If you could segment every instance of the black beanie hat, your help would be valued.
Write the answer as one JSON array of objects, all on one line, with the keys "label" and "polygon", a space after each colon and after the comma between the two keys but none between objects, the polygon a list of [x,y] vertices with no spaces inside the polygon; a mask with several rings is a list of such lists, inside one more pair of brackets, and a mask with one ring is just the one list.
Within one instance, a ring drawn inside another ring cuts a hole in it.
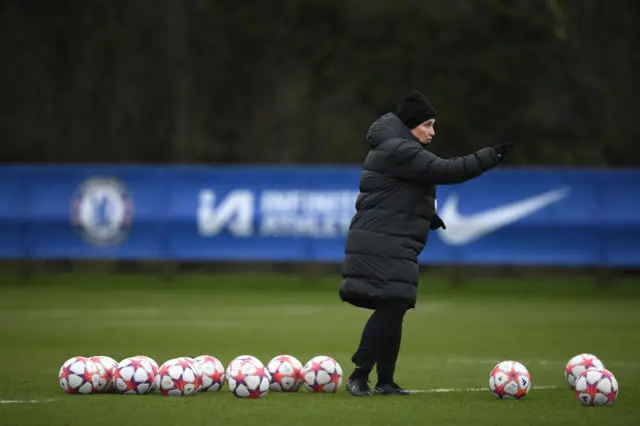
[{"label": "black beanie hat", "polygon": [[423,122],[436,117],[436,111],[419,91],[412,90],[402,101],[399,105],[396,114],[409,129],[413,129]]}]

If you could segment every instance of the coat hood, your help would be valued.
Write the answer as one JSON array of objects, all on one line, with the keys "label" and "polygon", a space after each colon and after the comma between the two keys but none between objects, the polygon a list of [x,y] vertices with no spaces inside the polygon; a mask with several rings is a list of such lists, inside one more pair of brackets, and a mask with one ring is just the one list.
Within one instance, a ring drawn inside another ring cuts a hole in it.
[{"label": "coat hood", "polygon": [[413,135],[409,129],[400,119],[396,114],[391,112],[382,116],[371,125],[367,133],[367,139],[372,146],[375,147],[390,139],[395,139],[399,138],[417,142],[419,142],[417,138]]}]

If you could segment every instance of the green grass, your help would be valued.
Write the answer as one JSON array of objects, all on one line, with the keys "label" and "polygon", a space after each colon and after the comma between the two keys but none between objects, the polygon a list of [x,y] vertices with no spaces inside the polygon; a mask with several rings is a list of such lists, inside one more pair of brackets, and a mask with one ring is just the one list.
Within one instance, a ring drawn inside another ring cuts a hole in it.
[{"label": "green grass", "polygon": [[[474,392],[422,393],[404,397],[353,398],[342,388],[334,395],[270,393],[261,400],[238,400],[227,391],[186,398],[167,398],[156,394],[141,396],[102,395],[66,396],[56,383],[59,366],[71,356],[109,355],[117,360],[142,353],[160,362],[179,356],[215,355],[226,365],[234,356],[249,353],[266,362],[277,354],[290,353],[304,363],[313,356],[323,354],[335,357],[348,375],[352,367],[350,358],[369,313],[340,302],[337,295],[338,277],[306,282],[300,277],[266,274],[183,276],[166,283],[153,277],[126,275],[45,275],[24,283],[4,273],[0,290],[0,400],[53,400],[36,404],[0,404],[0,425],[119,425],[166,424],[195,425],[294,424],[317,425],[358,423],[363,425],[418,424],[445,425],[545,424],[632,425],[640,415],[640,282],[630,281],[600,288],[588,278],[572,279],[480,280],[457,289],[434,276],[423,276],[417,309],[407,313],[396,380],[407,389],[487,388],[489,370],[501,359],[515,359],[524,363],[531,372],[534,386],[555,386],[555,389],[535,389],[522,401],[499,401],[487,391]],[[583,351],[598,354],[620,381],[620,395],[614,406],[606,408],[583,408],[564,382],[563,369],[568,358]]]}]

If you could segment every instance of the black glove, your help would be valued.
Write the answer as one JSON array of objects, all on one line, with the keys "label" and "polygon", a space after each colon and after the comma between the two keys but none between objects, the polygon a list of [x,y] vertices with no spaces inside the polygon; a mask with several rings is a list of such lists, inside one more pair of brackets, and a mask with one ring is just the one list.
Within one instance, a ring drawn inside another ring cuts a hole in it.
[{"label": "black glove", "polygon": [[500,144],[494,145],[492,148],[498,157],[499,161],[502,161],[505,155],[514,145],[514,143],[502,143]]},{"label": "black glove", "polygon": [[431,220],[430,228],[431,230],[435,230],[439,228],[446,229],[446,226],[442,219],[436,214],[434,212],[434,214]]}]

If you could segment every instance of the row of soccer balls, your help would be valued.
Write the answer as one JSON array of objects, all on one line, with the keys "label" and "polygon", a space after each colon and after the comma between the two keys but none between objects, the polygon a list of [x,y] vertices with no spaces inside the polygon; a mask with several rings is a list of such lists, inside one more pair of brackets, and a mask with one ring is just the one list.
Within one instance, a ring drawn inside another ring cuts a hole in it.
[{"label": "row of soccer balls", "polygon": [[266,366],[256,357],[249,355],[241,355],[232,360],[225,369],[218,359],[209,355],[203,355],[196,358],[182,357],[168,360],[160,366],[149,356],[139,355],[117,362],[109,356],[74,357],[66,361],[60,369],[58,378],[61,388],[68,394],[115,393],[143,395],[157,389],[164,396],[188,396],[203,392],[217,392],[227,383],[232,394],[240,398],[260,398],[266,395],[269,390],[287,392],[297,392],[303,385],[308,392],[335,393],[341,385],[343,375],[341,365],[329,356],[317,356],[311,359],[303,366],[299,360],[290,355],[280,355],[273,358]]},{"label": "row of soccer balls", "polygon": [[[569,360],[565,368],[565,378],[568,384],[575,392],[576,397],[584,406],[600,406],[613,405],[618,395],[618,383],[614,375],[606,369],[602,361],[594,355],[589,353],[584,353],[575,356]],[[520,399],[527,395],[531,388],[531,375],[524,365],[515,361],[503,361],[495,366],[489,376],[489,388],[496,397],[504,399]]]}]

